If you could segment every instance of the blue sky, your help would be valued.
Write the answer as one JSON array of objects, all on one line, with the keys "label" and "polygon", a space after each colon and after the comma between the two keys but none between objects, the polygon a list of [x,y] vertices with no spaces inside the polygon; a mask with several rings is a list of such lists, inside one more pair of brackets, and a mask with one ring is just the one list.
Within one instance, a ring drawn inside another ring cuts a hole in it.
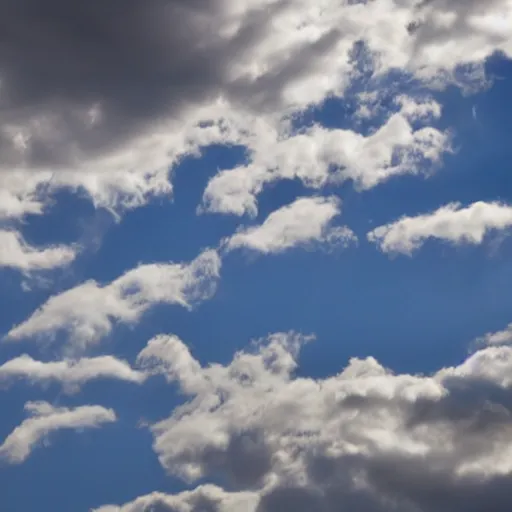
[{"label": "blue sky", "polygon": [[[512,21],[511,1],[501,0],[478,9],[473,2],[432,2],[415,11],[411,2],[386,1],[396,19],[376,3],[342,4],[325,0],[324,13],[311,11],[302,1],[267,1],[265,16],[253,19],[249,6],[236,12],[219,0],[211,22],[219,31],[228,20],[262,25],[249,42],[227,41],[245,50],[248,61],[208,56],[225,76],[247,65],[261,66],[259,80],[224,80],[208,91],[211,70],[201,70],[202,54],[194,53],[169,64],[185,85],[158,99],[162,116],[143,100],[137,108],[111,96],[97,69],[91,69],[89,89],[99,98],[98,138],[71,123],[89,97],[65,71],[61,89],[40,82],[40,102],[7,97],[2,126],[26,138],[22,149],[0,136],[0,203],[0,389],[0,509],[7,511],[139,512],[154,510],[185,512],[246,512],[367,510],[373,512],[506,510],[507,492],[496,497],[497,486],[510,484],[512,472],[510,398],[512,361],[511,264],[512,189],[511,160],[512,29],[499,25],[498,17]],[[302,42],[297,55],[291,23],[324,36],[337,16],[354,16],[353,23],[366,23],[363,9],[391,31],[420,13],[418,34],[386,45],[370,20],[366,33],[372,66],[359,77],[356,63],[336,57],[352,45],[351,34],[339,38],[339,48]],[[60,31],[61,44],[79,52],[86,41]],[[23,80],[33,71],[8,62],[14,71],[5,80]],[[202,13],[199,8],[179,14],[191,23],[191,38]],[[128,75],[118,95],[129,97],[140,81]],[[420,465],[415,477],[431,490],[422,495],[407,463]],[[255,453],[236,444],[247,438],[258,445]],[[140,83],[152,94],[151,67]],[[51,16],[34,18],[43,28],[57,22]],[[396,473],[397,482],[383,478],[379,467]],[[502,417],[488,417],[486,403],[498,408]],[[12,23],[28,23],[28,12],[14,15]],[[141,20],[139,48],[143,56],[145,28]],[[438,52],[446,41],[460,52]],[[322,478],[314,477],[321,461],[326,464]],[[205,93],[189,93],[186,80]],[[93,31],[94,20],[85,17],[84,26]],[[148,7],[148,16],[159,12],[157,4]],[[8,42],[18,52],[20,40]],[[289,63],[278,58],[290,51]]]}]

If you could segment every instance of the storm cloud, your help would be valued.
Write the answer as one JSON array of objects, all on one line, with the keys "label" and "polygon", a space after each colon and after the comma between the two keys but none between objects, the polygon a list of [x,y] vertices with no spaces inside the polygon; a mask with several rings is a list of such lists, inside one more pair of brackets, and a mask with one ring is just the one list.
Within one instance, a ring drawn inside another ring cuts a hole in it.
[{"label": "storm cloud", "polygon": [[1,0],[0,5],[0,60],[2,128],[0,138],[1,165],[15,167],[22,162],[27,167],[69,166],[85,156],[93,156],[117,147],[151,125],[169,117],[179,118],[187,106],[211,100],[219,95],[225,85],[229,64],[235,50],[242,51],[249,38],[248,29],[240,29],[237,38],[226,39],[218,32],[229,13],[224,0],[124,0],[75,2],[52,0],[42,3],[36,0]]}]

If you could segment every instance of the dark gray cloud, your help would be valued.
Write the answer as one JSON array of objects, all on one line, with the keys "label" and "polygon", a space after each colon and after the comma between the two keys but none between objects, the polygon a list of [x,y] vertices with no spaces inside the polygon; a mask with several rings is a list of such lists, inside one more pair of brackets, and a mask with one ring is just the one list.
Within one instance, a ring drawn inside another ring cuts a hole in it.
[{"label": "dark gray cloud", "polygon": [[201,450],[186,450],[177,458],[162,458],[163,464],[167,466],[170,471],[174,468],[179,472],[179,468],[189,464],[200,465],[202,474],[222,474],[238,489],[254,488],[262,483],[262,478],[272,470],[272,451],[265,441],[265,433],[256,431],[232,431],[225,449],[220,449],[213,446],[208,446]]},{"label": "dark gray cloud", "polygon": [[[456,477],[447,468],[435,467],[432,460],[422,462],[412,459],[387,457],[368,461],[366,468],[368,479],[382,495],[392,496],[408,506],[405,510],[424,512],[482,512],[488,510],[495,512],[504,512],[510,509],[510,504],[512,500],[512,479],[510,475],[496,475],[487,477],[479,476]],[[390,509],[384,508],[380,511],[385,512]]]},{"label": "dark gray cloud", "polygon": [[[101,0],[74,2],[65,0],[0,0],[0,112],[2,123],[0,134],[0,162],[3,167],[23,164],[27,167],[58,166],[65,167],[85,157],[92,157],[121,145],[160,120],[179,117],[188,106],[204,103],[227,91],[227,77],[230,64],[242,55],[247,47],[260,38],[273,13],[272,9],[252,10],[244,16],[236,33],[230,38],[221,37],[219,31],[228,13],[229,3],[225,0]],[[12,140],[20,128],[28,130],[31,136],[24,151],[20,151],[21,140]],[[233,91],[242,94],[244,84],[233,84]],[[95,125],[87,121],[95,118]]]},{"label": "dark gray cloud", "polygon": [[[223,12],[222,0],[124,0],[73,2],[62,0],[0,0],[0,47],[1,107],[2,125],[29,126],[44,118],[46,125],[31,141],[25,158],[29,166],[66,164],[85,154],[93,154],[116,146],[162,116],[176,114],[190,103],[204,100],[218,93],[227,62],[227,51],[215,33],[215,21]],[[4,134],[0,139],[0,148],[3,164],[17,164],[20,159],[20,154]],[[92,129],[85,121],[87,114],[94,107],[100,108],[101,116],[98,125]]]}]

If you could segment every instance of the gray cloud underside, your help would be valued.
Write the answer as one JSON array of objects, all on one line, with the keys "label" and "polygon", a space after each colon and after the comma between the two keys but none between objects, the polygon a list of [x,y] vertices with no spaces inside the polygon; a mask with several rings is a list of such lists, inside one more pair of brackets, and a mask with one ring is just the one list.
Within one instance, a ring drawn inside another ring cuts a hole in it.
[{"label": "gray cloud underside", "polygon": [[[261,39],[275,8],[254,9],[246,15],[235,36],[227,38],[220,35],[219,30],[229,14],[228,3],[223,0],[204,1],[176,0],[125,0],[74,2],[51,0],[42,4],[36,0],[1,0],[0,5],[0,30],[2,37],[0,60],[2,129],[0,137],[0,152],[3,166],[17,166],[22,160],[25,167],[68,167],[85,155],[91,157],[116,148],[141,132],[170,117],[178,119],[188,106],[202,104],[228,92],[232,100],[255,98],[262,85],[229,81],[229,64],[256,40]],[[15,136],[17,127],[30,127],[31,140],[26,142]],[[276,87],[267,79],[266,93],[269,100],[272,90],[279,91],[278,82],[287,79],[275,76]],[[301,73],[300,64],[292,69],[282,69],[282,75]]]},{"label": "gray cloud underside", "polygon": [[512,498],[512,397],[511,393],[512,347],[491,345],[473,353],[461,365],[443,369],[431,376],[394,374],[372,359],[354,360],[338,375],[319,380],[293,377],[298,350],[304,339],[292,333],[274,335],[255,351],[237,353],[230,364],[201,367],[184,344],[175,336],[161,336],[152,340],[137,358],[147,372],[162,373],[171,381],[177,381],[190,401],[174,411],[170,417],[152,426],[155,450],[163,467],[170,473],[190,482],[210,477],[227,483],[226,490],[209,484],[178,495],[154,494],[142,497],[121,507],[111,506],[100,508],[102,512],[138,512],[154,510],[170,512],[340,512],[348,510],[371,512],[507,512]]},{"label": "gray cloud underside", "polygon": [[[341,90],[358,63],[351,62],[352,48],[358,41],[365,40],[370,52],[380,56],[381,72],[398,65],[402,70],[436,75],[436,70],[451,71],[456,64],[481,61],[495,50],[509,51],[512,43],[509,32],[483,16],[511,16],[505,0],[471,2],[400,0],[367,3],[322,1],[325,16],[301,0],[249,0],[239,3],[223,0],[123,0],[76,2],[61,0],[0,0],[0,112],[3,120],[0,135],[0,165],[2,169],[72,168],[85,159],[93,159],[124,147],[140,134],[156,130],[160,122],[182,119],[188,108],[206,104],[221,97],[237,108],[260,113],[279,107],[290,107],[299,92],[286,89],[308,76],[315,83],[315,75],[329,82],[324,90],[308,90],[306,103],[298,101],[300,108]],[[460,52],[438,51],[446,44],[461,48]],[[385,45],[381,30],[391,33],[394,37]]]}]

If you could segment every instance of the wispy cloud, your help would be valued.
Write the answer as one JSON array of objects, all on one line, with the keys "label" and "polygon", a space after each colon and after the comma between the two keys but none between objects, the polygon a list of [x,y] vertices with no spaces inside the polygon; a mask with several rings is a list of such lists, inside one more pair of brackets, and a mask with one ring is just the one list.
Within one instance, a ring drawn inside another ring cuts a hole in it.
[{"label": "wispy cloud", "polygon": [[26,411],[31,415],[10,433],[0,448],[0,460],[3,459],[12,464],[18,464],[28,458],[39,442],[51,434],[63,429],[76,429],[96,428],[104,424],[116,421],[116,416],[113,410],[94,405],[83,406],[75,408],[55,407],[46,402],[28,402],[25,406]]}]

